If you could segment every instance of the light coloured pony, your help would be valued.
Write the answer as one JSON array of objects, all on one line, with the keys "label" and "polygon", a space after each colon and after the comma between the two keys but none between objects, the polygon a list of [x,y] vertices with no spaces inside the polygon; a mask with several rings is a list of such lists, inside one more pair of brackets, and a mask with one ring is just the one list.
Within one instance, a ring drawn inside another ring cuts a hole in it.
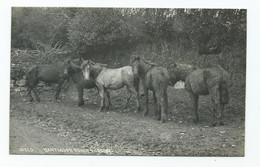
[{"label": "light coloured pony", "polygon": [[[170,78],[170,85],[174,85],[178,81],[185,81],[185,88],[188,92],[193,104],[193,109],[195,113],[195,118],[194,122],[199,122],[198,109],[198,103],[199,95],[210,95],[213,106],[213,113],[212,126],[216,126],[219,120],[220,125],[223,125],[223,117],[224,107],[229,101],[229,80],[230,76],[223,68],[219,66],[215,66],[210,68],[203,68],[205,69],[195,68],[194,66],[183,64],[174,64],[169,68]],[[215,115],[220,112],[219,116]]]},{"label": "light coloured pony", "polygon": [[167,88],[168,88],[169,77],[167,69],[156,65],[147,61],[139,56],[131,56],[131,58],[130,62],[133,68],[133,70],[134,74],[139,76],[139,77],[142,81],[145,98],[146,110],[144,113],[144,116],[148,114],[148,91],[150,90],[153,92],[154,96],[154,101],[158,103],[159,121],[160,119],[162,123],[166,121],[167,120],[168,104]]},{"label": "light coloured pony", "polygon": [[105,98],[104,94],[109,90],[116,90],[122,88],[126,86],[128,92],[128,96],[126,101],[125,110],[128,106],[130,100],[133,94],[135,93],[137,97],[137,111],[140,111],[139,96],[139,78],[135,76],[134,75],[131,66],[125,66],[120,68],[114,69],[110,69],[101,65],[97,63],[95,63],[89,60],[85,60],[81,65],[81,68],[83,72],[84,78],[87,80],[91,79],[90,78],[94,80],[99,90],[99,92],[101,99],[100,111],[104,111],[104,109],[108,110],[107,103],[105,102]]}]

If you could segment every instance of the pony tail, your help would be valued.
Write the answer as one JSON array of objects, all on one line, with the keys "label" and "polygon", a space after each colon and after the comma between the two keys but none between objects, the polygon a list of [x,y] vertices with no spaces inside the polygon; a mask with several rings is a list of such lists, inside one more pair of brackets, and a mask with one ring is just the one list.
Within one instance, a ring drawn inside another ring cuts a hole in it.
[{"label": "pony tail", "polygon": [[134,86],[137,91],[139,91],[139,87],[140,79],[139,77],[134,75]]},{"label": "pony tail", "polygon": [[207,70],[204,70],[203,73],[203,79],[206,86],[209,85],[207,83],[207,79],[208,75],[209,75]]},{"label": "pony tail", "polygon": [[25,85],[28,86],[32,86],[37,79],[38,78],[39,66],[37,65],[35,65],[31,67],[26,73],[25,78],[26,82]]}]

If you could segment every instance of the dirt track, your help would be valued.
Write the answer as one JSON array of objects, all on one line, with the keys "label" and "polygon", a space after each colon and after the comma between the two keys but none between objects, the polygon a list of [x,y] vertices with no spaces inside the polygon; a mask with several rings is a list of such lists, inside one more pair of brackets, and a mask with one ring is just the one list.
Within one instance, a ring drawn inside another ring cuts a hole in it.
[{"label": "dirt track", "polygon": [[141,113],[134,113],[135,107],[135,99],[131,100],[130,110],[122,112],[123,107],[125,103],[125,89],[111,92],[112,107],[109,112],[98,112],[99,99],[96,90],[85,90],[85,105],[82,107],[76,107],[77,95],[74,86],[70,86],[66,91],[62,93],[61,104],[49,99],[54,95],[54,91],[45,91],[40,94],[42,102],[29,103],[25,92],[11,92],[10,131],[10,153],[15,154],[71,154],[104,155],[156,155],[179,156],[244,156],[244,112],[243,101],[232,97],[230,103],[227,107],[224,120],[225,125],[220,127],[211,127],[210,122],[211,114],[210,101],[207,96],[200,98],[199,105],[199,113],[201,120],[197,125],[192,122],[192,116],[190,100],[185,90],[176,90],[170,86],[169,91],[169,119],[166,123],[162,124],[155,119],[154,112],[155,108],[150,95],[150,115],[144,118]]}]

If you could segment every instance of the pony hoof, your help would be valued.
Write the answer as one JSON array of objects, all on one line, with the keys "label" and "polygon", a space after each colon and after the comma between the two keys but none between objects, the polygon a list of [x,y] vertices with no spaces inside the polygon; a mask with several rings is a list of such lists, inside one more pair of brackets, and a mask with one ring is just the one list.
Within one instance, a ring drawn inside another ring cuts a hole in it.
[{"label": "pony hoof", "polygon": [[81,107],[84,103],[85,102],[81,102],[77,104],[77,107]]},{"label": "pony hoof", "polygon": [[194,123],[198,123],[199,121],[199,119],[194,119],[193,121]]},{"label": "pony hoof", "polygon": [[148,114],[148,112],[145,112],[144,111],[143,116],[147,116]]},{"label": "pony hoof", "polygon": [[165,123],[167,119],[166,116],[160,116],[160,120],[162,120],[159,122],[164,123]]},{"label": "pony hoof", "polygon": [[160,123],[165,123],[166,121],[165,120],[161,120]]},{"label": "pony hoof", "polygon": [[107,112],[109,109],[109,107],[107,107],[106,110]]},{"label": "pony hoof", "polygon": [[220,121],[220,126],[224,126],[224,122],[222,121]]},{"label": "pony hoof", "polygon": [[218,123],[214,122],[212,124],[213,127],[216,127],[216,124]]}]

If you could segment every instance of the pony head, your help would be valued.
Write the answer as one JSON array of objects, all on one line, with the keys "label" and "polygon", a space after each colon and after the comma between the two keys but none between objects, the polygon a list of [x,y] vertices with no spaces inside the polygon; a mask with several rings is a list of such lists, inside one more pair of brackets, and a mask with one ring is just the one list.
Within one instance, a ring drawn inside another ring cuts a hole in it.
[{"label": "pony head", "polygon": [[170,76],[169,81],[169,85],[174,86],[175,84],[175,83],[179,81],[179,70],[176,63],[172,63],[174,64],[171,64],[169,71]]},{"label": "pony head", "polygon": [[82,62],[84,63],[81,64],[81,69],[83,73],[84,77],[86,80],[90,80],[90,70],[92,63],[90,60],[86,60]]},{"label": "pony head", "polygon": [[70,61],[72,59],[67,59],[69,60],[65,60],[64,65],[64,75],[67,76],[69,75]]},{"label": "pony head", "polygon": [[138,71],[140,63],[140,61],[141,57],[138,55],[133,55],[132,57],[131,55],[130,62],[130,63],[132,67],[133,73],[136,75],[138,75]]}]

